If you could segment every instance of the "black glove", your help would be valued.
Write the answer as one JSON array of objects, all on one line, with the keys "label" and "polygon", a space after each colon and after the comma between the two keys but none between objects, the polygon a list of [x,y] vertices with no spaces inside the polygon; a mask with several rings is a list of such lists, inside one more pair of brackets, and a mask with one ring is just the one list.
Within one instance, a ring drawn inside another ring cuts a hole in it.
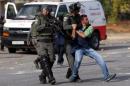
[{"label": "black glove", "polygon": [[40,69],[39,64],[38,66],[38,62],[37,64],[35,60],[34,62],[36,69]]},{"label": "black glove", "polygon": [[40,25],[37,29],[37,32],[42,32],[45,27],[45,24]]}]

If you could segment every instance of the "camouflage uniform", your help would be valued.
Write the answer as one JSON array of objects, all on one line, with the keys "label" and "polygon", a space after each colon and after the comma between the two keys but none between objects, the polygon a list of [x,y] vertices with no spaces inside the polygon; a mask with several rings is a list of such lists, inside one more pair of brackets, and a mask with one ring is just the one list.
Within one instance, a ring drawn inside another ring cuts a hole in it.
[{"label": "camouflage uniform", "polygon": [[33,22],[32,27],[31,33],[33,45],[34,45],[37,51],[39,57],[35,60],[35,62],[38,66],[38,62],[40,64],[42,71],[41,76],[40,74],[39,78],[42,83],[46,83],[46,77],[48,77],[50,83],[53,84],[55,83],[55,79],[53,75],[52,68],[53,64],[55,60],[54,52],[53,49],[54,49],[53,46],[53,32],[52,28],[46,28],[46,25],[48,21],[48,19],[54,19],[54,17],[50,16],[38,15],[36,18],[35,22]]},{"label": "camouflage uniform", "polygon": [[67,72],[66,78],[69,78],[71,74],[71,71],[73,67],[74,61],[74,53],[72,49],[73,46],[74,48],[75,43],[74,45],[74,41],[71,36],[72,30],[72,24],[77,24],[78,27],[77,28],[80,26],[80,15],[78,14],[74,16],[67,14],[64,18],[63,26],[65,30],[67,35],[66,44],[66,53],[67,57],[66,55],[68,61],[69,67],[68,71]]},{"label": "camouflage uniform", "polygon": [[53,33],[51,29],[53,28],[47,29],[49,28],[44,29],[44,31],[38,32],[37,29],[40,28],[44,28],[46,23],[48,19],[54,19],[54,17],[50,16],[47,17],[42,15],[38,15],[40,16],[37,16],[36,21],[35,21],[33,25],[32,23],[32,36],[31,34],[32,38],[33,41],[32,41],[35,46],[36,49],[39,56],[41,56],[45,54],[46,54],[45,49],[49,50],[48,51],[48,52],[51,62],[54,62],[55,60],[55,58],[53,48]]}]

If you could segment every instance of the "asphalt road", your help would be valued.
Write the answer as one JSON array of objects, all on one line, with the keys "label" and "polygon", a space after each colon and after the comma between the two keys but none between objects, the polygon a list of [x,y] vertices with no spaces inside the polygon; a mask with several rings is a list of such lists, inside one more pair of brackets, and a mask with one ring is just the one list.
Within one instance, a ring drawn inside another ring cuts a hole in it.
[{"label": "asphalt road", "polygon": [[[113,40],[108,39],[108,40],[102,42],[101,45],[100,50],[97,51],[102,55],[108,66],[111,73],[117,73],[117,77],[115,79],[110,82],[104,82],[102,79],[103,76],[99,67],[95,62],[94,60],[89,58],[85,56],[83,59],[83,61],[80,68],[79,73],[82,80],[81,82],[74,83],[68,82],[70,81],[65,78],[65,76],[68,66],[65,56],[64,55],[65,60],[64,64],[62,67],[56,64],[56,61],[55,64],[53,68],[54,74],[54,75],[57,81],[56,86],[129,86],[130,82],[130,39],[111,39]],[[37,57],[36,53],[32,52],[27,52],[19,51],[15,54],[9,54],[7,50],[6,48],[5,51],[0,51],[0,86],[51,86],[48,84],[44,85],[39,83],[38,76],[40,74],[41,70],[37,70],[34,65],[33,62],[36,57]]]}]

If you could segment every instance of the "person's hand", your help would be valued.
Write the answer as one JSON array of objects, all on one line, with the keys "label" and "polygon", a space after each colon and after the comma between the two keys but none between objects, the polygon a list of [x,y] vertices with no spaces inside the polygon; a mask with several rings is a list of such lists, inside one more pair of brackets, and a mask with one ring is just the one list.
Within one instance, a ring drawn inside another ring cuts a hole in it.
[{"label": "person's hand", "polygon": [[31,40],[34,46],[37,44],[37,38],[36,37],[32,37],[32,40]]},{"label": "person's hand", "polygon": [[77,24],[72,24],[72,29],[76,29],[77,28]]},{"label": "person's hand", "polygon": [[30,40],[30,36],[28,39],[27,37],[27,45],[30,45],[31,44]]},{"label": "person's hand", "polygon": [[36,69],[40,69],[39,65],[37,64],[35,65]]},{"label": "person's hand", "polygon": [[27,45],[30,45],[30,41],[28,39],[27,41]]}]

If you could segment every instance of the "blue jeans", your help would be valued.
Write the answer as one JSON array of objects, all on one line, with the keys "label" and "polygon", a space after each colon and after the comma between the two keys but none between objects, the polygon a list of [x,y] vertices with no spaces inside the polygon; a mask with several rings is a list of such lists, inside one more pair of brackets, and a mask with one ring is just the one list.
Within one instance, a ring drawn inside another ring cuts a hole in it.
[{"label": "blue jeans", "polygon": [[73,68],[72,75],[70,79],[73,79],[77,77],[79,67],[80,67],[81,62],[83,58],[83,55],[86,55],[93,59],[95,59],[97,63],[100,67],[104,75],[104,79],[105,79],[109,76],[109,72],[106,64],[101,55],[96,52],[96,51],[91,48],[87,49],[81,48],[83,49],[77,49],[75,52],[75,60]]}]

